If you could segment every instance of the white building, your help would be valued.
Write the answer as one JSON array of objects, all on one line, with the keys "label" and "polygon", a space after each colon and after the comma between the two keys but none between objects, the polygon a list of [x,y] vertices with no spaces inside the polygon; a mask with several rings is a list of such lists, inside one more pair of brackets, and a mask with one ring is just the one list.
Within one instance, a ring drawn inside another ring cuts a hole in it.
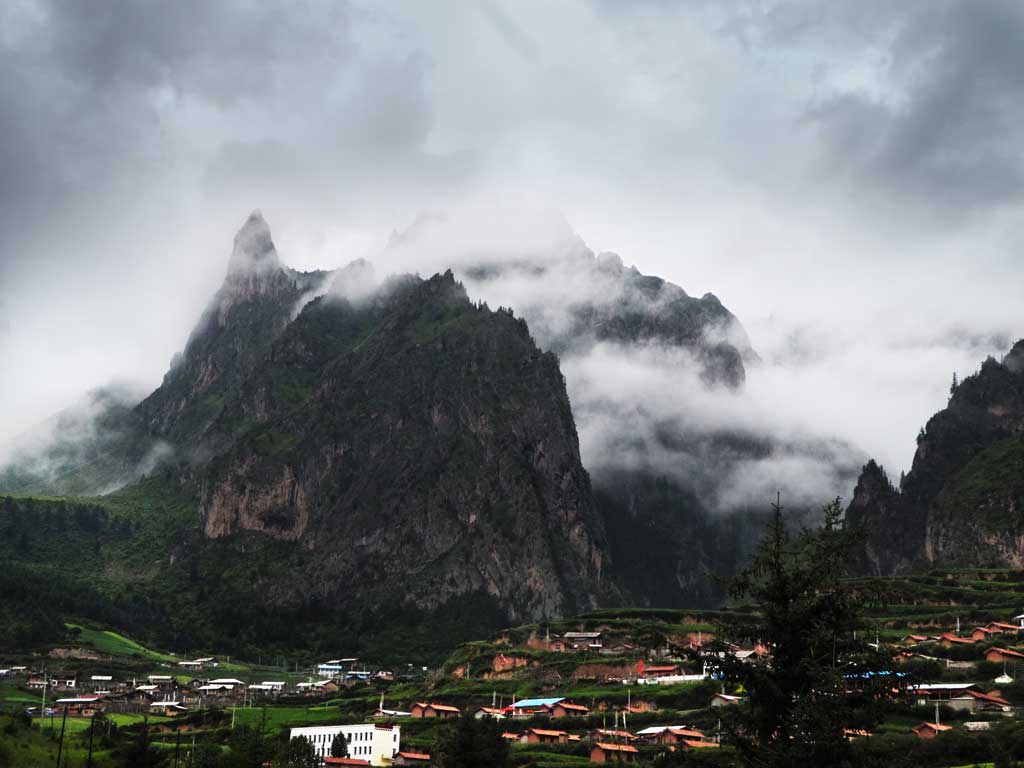
[{"label": "white building", "polygon": [[331,745],[338,734],[343,733],[348,742],[348,751],[351,758],[367,760],[374,766],[390,765],[394,757],[400,748],[400,726],[362,724],[358,725],[341,725],[291,728],[290,739],[304,737],[310,741],[318,757],[326,757],[330,755]]},{"label": "white building", "polygon": [[353,668],[358,661],[356,658],[344,658],[342,659],[332,659],[317,665],[317,674],[322,677],[335,677]]}]

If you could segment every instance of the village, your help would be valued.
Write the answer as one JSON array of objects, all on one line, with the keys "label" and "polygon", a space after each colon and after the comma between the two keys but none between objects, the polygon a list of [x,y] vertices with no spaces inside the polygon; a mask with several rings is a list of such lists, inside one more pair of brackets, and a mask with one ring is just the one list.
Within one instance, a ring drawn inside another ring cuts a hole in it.
[{"label": "village", "polygon": [[[764,646],[740,647],[717,639],[710,625],[678,623],[652,633],[648,624],[627,620],[589,620],[576,625],[512,630],[460,647],[441,668],[385,667],[353,658],[330,658],[302,668],[280,669],[278,675],[213,656],[126,660],[94,653],[77,654],[62,648],[59,656],[16,660],[0,667],[0,703],[8,710],[14,699],[23,712],[55,733],[70,727],[79,732],[96,722],[118,722],[127,727],[152,727],[167,740],[187,733],[190,745],[214,732],[263,723],[292,739],[307,738],[323,765],[430,765],[433,742],[444,723],[464,716],[494,721],[520,764],[545,765],[545,753],[586,763],[649,762],[665,754],[723,750],[728,718],[725,709],[743,703],[744,692],[722,683],[715,669],[725,654],[745,664],[770,664],[772,651]],[[1024,614],[1006,620],[888,634],[872,643],[892,660],[884,682],[890,714],[876,732],[869,723],[851,725],[845,732],[849,740],[872,739],[879,735],[905,734],[919,740],[943,739],[949,732],[983,732],[1014,716],[1024,701],[1015,683],[1018,662],[1024,662]],[[870,672],[849,677],[849,689],[854,692]],[[339,734],[345,743],[344,756],[336,756]]]}]

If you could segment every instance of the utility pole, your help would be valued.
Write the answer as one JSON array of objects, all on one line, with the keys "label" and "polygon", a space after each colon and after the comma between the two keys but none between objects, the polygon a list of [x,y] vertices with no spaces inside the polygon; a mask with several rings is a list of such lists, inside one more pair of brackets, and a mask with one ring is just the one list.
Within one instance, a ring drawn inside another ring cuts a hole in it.
[{"label": "utility pole", "polygon": [[93,740],[95,728],[96,715],[94,715],[92,719],[89,733],[88,752],[86,768],[93,768],[92,760],[93,746]]},{"label": "utility pole", "polygon": [[43,682],[42,689],[42,696],[40,714],[41,722],[40,720],[41,726],[43,721],[42,718],[45,718],[46,704],[46,691],[48,679],[47,680],[45,665],[44,665],[42,673]]},{"label": "utility pole", "polygon": [[66,724],[67,712],[67,705],[65,705],[63,713],[61,730],[56,763],[57,768],[60,768]]}]

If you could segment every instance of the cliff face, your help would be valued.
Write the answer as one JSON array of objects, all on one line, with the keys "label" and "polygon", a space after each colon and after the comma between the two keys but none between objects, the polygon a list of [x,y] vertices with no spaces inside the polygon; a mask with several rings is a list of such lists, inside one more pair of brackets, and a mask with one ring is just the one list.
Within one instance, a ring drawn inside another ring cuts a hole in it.
[{"label": "cliff face", "polygon": [[863,525],[867,536],[861,566],[868,572],[887,574],[909,569],[914,563],[1020,566],[1024,561],[1024,341],[1019,341],[1001,362],[989,358],[975,375],[967,378],[953,389],[948,406],[930,419],[919,437],[911,471],[905,477],[898,492],[890,486],[873,462],[865,467],[846,518],[851,525]]},{"label": "cliff face", "polygon": [[[608,590],[603,578],[606,545],[580,458],[574,423],[556,357],[538,352],[524,323],[507,313],[472,304],[449,272],[424,281],[410,277],[390,281],[377,292],[353,303],[343,285],[309,304],[270,347],[262,364],[211,430],[215,443],[243,422],[252,427],[210,463],[201,476],[201,515],[207,537],[223,537],[245,529],[300,542],[309,553],[301,585],[323,594],[342,593],[346,601],[365,603],[396,598],[431,610],[465,593],[486,592],[516,619],[535,619],[593,606]],[[282,582],[273,599],[301,599],[286,584]]]},{"label": "cliff face", "polygon": [[300,302],[328,278],[328,273],[297,273],[281,264],[267,223],[257,210],[249,218],[236,236],[226,278],[193,331],[183,353],[176,356],[161,386],[140,404],[135,413],[137,423],[146,433],[172,442],[183,448],[202,445],[204,451],[193,451],[189,457],[194,463],[205,460],[213,447],[205,444],[208,433],[239,388],[262,362],[274,342],[286,329],[300,306]]}]

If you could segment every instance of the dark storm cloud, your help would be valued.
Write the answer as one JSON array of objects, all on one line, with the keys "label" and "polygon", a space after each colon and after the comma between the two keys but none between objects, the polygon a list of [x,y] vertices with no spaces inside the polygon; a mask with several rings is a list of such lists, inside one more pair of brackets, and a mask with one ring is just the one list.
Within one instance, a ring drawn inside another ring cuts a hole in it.
[{"label": "dark storm cloud", "polygon": [[[389,234],[426,210],[528,206],[560,209],[586,242],[699,294],[712,290],[739,316],[767,365],[749,387],[762,407],[855,443],[894,466],[908,460],[919,424],[942,403],[951,370],[966,374],[990,346],[1024,332],[1016,291],[1022,277],[1016,228],[1021,172],[1021,11],[1014,3],[857,0],[549,2],[545,0],[415,3],[311,0],[295,3],[20,0],[0,4],[0,291],[10,332],[0,335],[0,369],[33,373],[0,378],[0,442],[114,377],[157,382],[223,275],[233,232],[254,207],[266,212],[283,259],[297,268],[330,268],[379,253]],[[525,236],[501,214],[477,216],[485,237],[516,248]],[[977,349],[957,339],[988,339]]]},{"label": "dark storm cloud", "polygon": [[[189,142],[171,134],[166,114],[195,102],[200,108],[214,111],[274,101],[282,89],[291,87],[296,68],[344,67],[352,48],[344,5],[303,3],[276,9],[249,4],[213,3],[197,0],[169,3],[118,2],[86,3],[55,1],[9,6],[2,21],[7,30],[0,52],[0,170],[5,181],[0,187],[0,209],[5,233],[12,234],[54,219],[61,212],[95,196],[118,192],[121,185],[163,183],[163,175],[178,171]],[[30,255],[21,249],[7,248],[5,266]]]},{"label": "dark storm cloud", "polygon": [[1019,200],[1024,189],[1024,146],[1021,141],[1024,117],[1024,5],[1011,1],[925,3],[908,6],[888,49],[887,79],[876,93],[848,91],[828,95],[808,111],[807,118],[818,127],[828,148],[826,171],[853,173],[857,182],[867,182],[869,190],[910,197],[940,215]]}]

